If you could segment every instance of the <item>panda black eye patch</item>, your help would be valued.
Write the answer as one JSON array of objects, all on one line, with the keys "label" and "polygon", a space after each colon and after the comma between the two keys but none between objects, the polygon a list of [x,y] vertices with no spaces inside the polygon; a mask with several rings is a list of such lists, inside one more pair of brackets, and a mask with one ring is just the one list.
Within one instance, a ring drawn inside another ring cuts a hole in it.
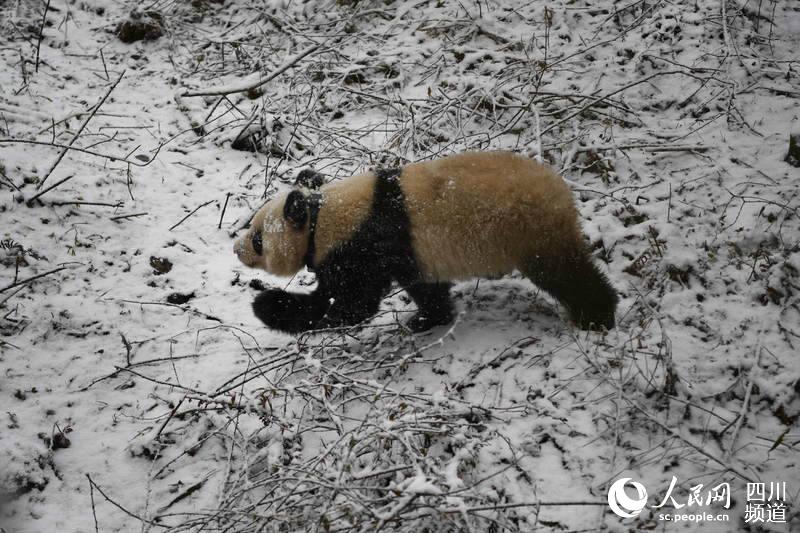
[{"label": "panda black eye patch", "polygon": [[252,246],[255,253],[260,256],[263,254],[262,231],[255,231],[252,237]]}]

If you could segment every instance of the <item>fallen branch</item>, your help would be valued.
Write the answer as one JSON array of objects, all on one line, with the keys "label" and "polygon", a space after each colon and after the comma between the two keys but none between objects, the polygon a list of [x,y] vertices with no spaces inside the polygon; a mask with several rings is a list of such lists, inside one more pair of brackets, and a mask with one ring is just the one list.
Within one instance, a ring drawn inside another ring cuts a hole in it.
[{"label": "fallen branch", "polygon": [[762,330],[760,329],[758,333],[758,337],[754,363],[750,370],[744,399],[742,403],[741,409],[736,420],[735,426],[727,449],[723,458],[728,462],[733,454],[734,448],[738,435],[747,416],[747,412],[749,408],[754,384],[754,375],[758,370],[760,363],[762,348]]},{"label": "fallen branch", "polygon": [[206,202],[197,207],[189,213],[178,222],[176,224],[169,228],[169,231],[171,231],[177,227],[190,217],[200,209],[214,202],[213,201],[213,200]]},{"label": "fallen branch", "polygon": [[688,76],[695,79],[703,79],[698,76],[682,70],[672,70],[670,71],[658,72],[614,90],[610,92],[595,98],[575,111],[558,121],[552,124],[541,132],[541,135],[544,135],[561,125],[569,121],[584,112],[588,109],[609,98],[615,95],[625,91],[635,86],[648,82],[653,79],[662,76],[678,74]]},{"label": "fallen branch", "polygon": [[238,85],[232,85],[219,87],[215,89],[195,91],[186,91],[178,93],[177,97],[218,96],[255,90],[269,82],[290,68],[304,58],[320,48],[323,44],[315,44],[284,61],[280,66],[264,78],[259,77],[256,81],[244,82]]},{"label": "fallen branch", "polygon": [[86,475],[91,487],[97,490],[105,499],[107,501],[120,510],[129,516],[145,524],[166,529],[170,526],[168,526],[151,521],[137,515],[127,509],[112,499],[92,480],[91,476],[87,473]]},{"label": "fallen branch", "polygon": [[35,67],[35,72],[39,73],[38,72],[39,61],[40,55],[40,48],[43,35],[43,31],[46,21],[46,17],[48,13],[50,4],[50,0],[47,0],[43,14],[40,26],[38,35],[36,48]]},{"label": "fallen branch", "polygon": [[631,149],[636,149],[654,152],[687,151],[692,152],[705,152],[711,148],[703,145],[673,145],[654,143],[631,143],[633,144],[619,145],[589,146],[576,149],[576,153],[580,153],[592,151],[626,150]]},{"label": "fallen branch", "polygon": [[173,389],[180,389],[202,397],[205,394],[201,391],[184,386],[178,383],[172,383],[165,381],[156,379],[137,372],[128,367],[120,367],[115,365],[115,369],[119,372],[127,372],[132,374],[147,381]]},{"label": "fallen branch", "polygon": [[170,307],[176,308],[184,312],[189,311],[196,315],[206,319],[220,323],[222,323],[222,320],[214,316],[203,312],[186,305],[175,304],[166,302],[154,302],[130,300],[122,299],[121,302],[142,305],[140,306],[148,305],[152,305]]},{"label": "fallen branch", "polygon": [[[162,433],[167,425],[172,419],[175,415],[180,407],[187,397],[184,395],[171,410],[169,414],[161,425],[155,436],[153,440],[158,442]],[[130,363],[127,365],[130,366]]]},{"label": "fallen branch", "polygon": [[221,227],[223,220],[227,207],[229,199],[232,193],[228,192],[226,195],[225,201],[223,207],[219,221],[218,225],[218,229],[221,229]]},{"label": "fallen branch", "polygon": [[53,274],[59,272],[68,268],[67,266],[62,266],[57,268],[41,274],[36,275],[26,279],[18,281],[0,289],[0,293],[1,293],[19,286],[24,285],[36,280]]},{"label": "fallen branch", "polygon": [[0,307],[1,307],[9,300],[24,289],[24,287],[19,287],[17,290],[1,299],[0,300]]},{"label": "fallen branch", "polygon": [[119,332],[121,339],[126,350],[126,362],[127,366],[131,366],[131,358],[132,346],[126,338],[122,332]]},{"label": "fallen branch", "polygon": [[46,189],[41,191],[26,201],[26,206],[31,207],[35,201],[48,192],[54,189],[67,181],[71,179],[76,175],[72,174],[55,183]]},{"label": "fallen branch", "polygon": [[113,203],[103,202],[80,201],[52,201],[48,203],[53,206],[78,205],[84,205],[93,206],[108,207],[119,208],[124,206],[124,202],[118,202]]},{"label": "fallen branch", "polygon": [[93,517],[94,521],[95,529],[95,533],[99,533],[99,526],[97,518],[95,501],[94,498],[94,488],[90,478],[89,480],[90,490],[90,497]]},{"label": "fallen branch", "polygon": [[623,394],[623,398],[634,408],[640,412],[652,422],[659,426],[667,432],[702,455],[737,475],[741,478],[749,483],[755,482],[755,480],[737,468],[731,465],[726,461],[715,456],[704,449],[704,447],[693,442],[676,430],[668,426],[649,413],[628,397]]},{"label": "fallen branch", "polygon": [[20,188],[16,186],[10,178],[4,174],[3,174],[1,168],[0,171],[0,183],[2,183],[6,185],[10,188],[17,191],[20,191]]},{"label": "fallen branch", "polygon": [[[125,368],[132,368],[168,362],[173,363],[178,360],[194,358],[198,357],[198,354],[190,354],[190,355],[166,357],[157,358],[131,363]],[[96,384],[102,381],[114,378],[120,374],[121,370],[114,370],[114,371],[106,375],[94,379],[87,385],[79,389],[79,392],[84,392],[88,390]]]},{"label": "fallen branch", "polygon": [[135,213],[131,214],[115,216],[110,218],[110,220],[115,221],[131,218],[148,215],[150,213],[146,212],[138,212],[140,213]]},{"label": "fallen branch", "polygon": [[126,71],[123,71],[118,78],[109,88],[100,100],[90,111],[66,146],[62,150],[56,159],[52,164],[37,187],[37,189],[42,189],[41,188],[68,151],[79,137],[89,122],[104,103],[111,93],[121,81]]},{"label": "fallen branch", "polygon": [[26,144],[47,146],[80,152],[89,155],[104,158],[116,162],[121,162],[140,167],[145,167],[152,163],[160,150],[165,143],[159,144],[153,157],[148,160],[143,162],[140,160],[139,162],[125,158],[101,153],[86,149],[58,143],[51,142],[20,139],[0,139],[0,144]]}]

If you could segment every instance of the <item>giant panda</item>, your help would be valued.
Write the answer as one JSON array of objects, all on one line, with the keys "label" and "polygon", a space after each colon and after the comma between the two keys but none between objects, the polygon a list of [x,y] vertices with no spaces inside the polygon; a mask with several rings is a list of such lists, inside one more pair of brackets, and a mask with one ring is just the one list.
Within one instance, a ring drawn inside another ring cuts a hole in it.
[{"label": "giant panda", "polygon": [[293,189],[268,201],[253,217],[249,231],[235,243],[234,252],[245,266],[260,268],[279,276],[292,276],[305,266],[316,274],[317,288],[308,295],[276,289],[264,290],[252,303],[256,316],[270,328],[290,333],[359,324],[377,313],[380,302],[395,281],[410,295],[419,310],[406,325],[414,333],[451,322],[455,311],[448,292],[453,281],[476,277],[498,277],[517,269],[564,305],[578,328],[599,330],[614,328],[617,294],[607,279],[593,263],[585,245],[571,192],[562,178],[547,166],[511,152],[469,152],[467,153],[357,175],[323,185],[321,176],[307,169],[301,172]]}]

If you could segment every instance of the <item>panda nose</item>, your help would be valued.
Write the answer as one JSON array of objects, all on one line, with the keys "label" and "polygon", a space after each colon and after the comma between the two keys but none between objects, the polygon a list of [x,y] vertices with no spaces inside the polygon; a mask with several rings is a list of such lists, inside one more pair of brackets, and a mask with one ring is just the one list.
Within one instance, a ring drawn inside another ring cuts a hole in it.
[{"label": "panda nose", "polygon": [[233,250],[234,254],[238,256],[242,255],[243,249],[241,241],[242,240],[238,240],[234,243]]}]

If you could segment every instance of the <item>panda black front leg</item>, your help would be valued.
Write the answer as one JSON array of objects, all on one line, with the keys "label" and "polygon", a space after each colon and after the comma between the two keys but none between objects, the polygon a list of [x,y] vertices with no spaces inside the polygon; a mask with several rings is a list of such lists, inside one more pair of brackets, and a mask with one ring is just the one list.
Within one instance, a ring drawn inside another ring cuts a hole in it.
[{"label": "panda black front leg", "polygon": [[289,333],[299,333],[317,328],[329,307],[329,301],[317,293],[306,294],[292,293],[277,289],[267,289],[257,296],[252,305],[255,314],[267,327]]},{"label": "panda black front leg", "polygon": [[322,319],[319,327],[332,327],[353,326],[369,320],[378,312],[381,300],[390,287],[391,281],[387,276],[376,273],[363,272],[359,275],[355,275],[359,270],[342,269],[332,276],[322,272],[318,272],[318,292],[325,295],[325,301],[329,303],[329,308]]},{"label": "panda black front leg", "polygon": [[452,322],[454,314],[452,302],[449,293],[452,283],[418,283],[404,287],[406,291],[412,298],[417,305],[419,311],[405,324],[411,331],[417,333],[426,331],[436,326],[448,324]]}]

